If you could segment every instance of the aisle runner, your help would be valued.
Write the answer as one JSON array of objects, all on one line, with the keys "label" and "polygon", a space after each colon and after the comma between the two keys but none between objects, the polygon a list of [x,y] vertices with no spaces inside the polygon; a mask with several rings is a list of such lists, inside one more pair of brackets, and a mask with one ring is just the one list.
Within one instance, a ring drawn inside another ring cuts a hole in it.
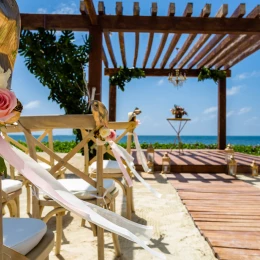
[{"label": "aisle runner", "polygon": [[225,174],[169,174],[167,177],[168,181],[173,185],[194,220],[195,224],[207,240],[219,259],[227,260],[244,260],[249,259],[251,260],[260,259],[260,189],[242,181],[234,178]]}]

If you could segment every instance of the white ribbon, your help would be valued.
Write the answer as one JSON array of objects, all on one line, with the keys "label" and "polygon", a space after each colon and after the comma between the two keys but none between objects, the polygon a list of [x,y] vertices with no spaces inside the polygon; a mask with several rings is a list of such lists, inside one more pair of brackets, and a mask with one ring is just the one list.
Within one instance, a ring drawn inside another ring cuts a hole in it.
[{"label": "white ribbon", "polygon": [[[114,152],[116,149],[122,159],[124,159],[131,171],[140,182],[157,197],[160,198],[162,195],[151,187],[151,185],[150,185],[146,182],[145,181],[134,168],[133,166],[134,164],[134,158],[122,147],[118,145],[114,142],[113,141],[109,141],[110,146]],[[124,168],[126,167],[121,168],[120,163],[119,165],[121,170],[123,171],[123,168],[126,169]]]},{"label": "white ribbon", "polygon": [[46,170],[39,165],[39,164],[26,154],[16,148],[12,148],[8,142],[6,142],[0,135],[0,154],[8,163],[14,167],[27,179],[46,194],[66,209],[91,222],[109,231],[119,235],[138,244],[157,258],[162,259],[166,259],[166,257],[161,253],[155,251],[146,245],[145,239],[149,239],[149,234],[152,230],[152,228],[137,224],[122,217],[112,212],[87,202],[80,200],[65,188]]},{"label": "white ribbon", "polygon": [[137,134],[134,131],[133,135],[136,149],[137,154],[137,158],[139,162],[140,160],[144,171],[146,172],[150,172],[151,171],[148,167],[147,164],[147,160],[143,151],[141,148],[138,138]]},{"label": "white ribbon", "polygon": [[[120,146],[114,146],[112,147],[111,145],[112,152],[113,150],[113,155],[114,155],[116,160],[117,160],[119,167],[120,168],[125,179],[129,187],[132,187],[133,185],[132,179],[131,178],[124,164],[123,165],[121,158],[120,160],[120,155],[121,153],[119,149]],[[114,143],[113,141],[109,141],[109,143]]]}]

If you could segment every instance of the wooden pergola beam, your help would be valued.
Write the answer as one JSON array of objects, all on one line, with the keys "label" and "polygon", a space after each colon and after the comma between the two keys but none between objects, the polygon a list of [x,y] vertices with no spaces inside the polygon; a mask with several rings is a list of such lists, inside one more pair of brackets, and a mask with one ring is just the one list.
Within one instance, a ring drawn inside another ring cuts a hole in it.
[{"label": "wooden pergola beam", "polygon": [[[154,37],[154,33],[152,31],[149,35],[149,38],[147,47],[145,55],[143,62],[143,68],[145,68],[149,58],[151,50]],[[151,11],[151,15],[154,16],[158,15],[157,14],[158,9],[157,4],[158,3],[152,3]]]},{"label": "wooden pergola beam", "polygon": [[94,5],[93,6],[93,1],[91,0],[84,0],[84,1],[88,15],[91,21],[91,24],[96,25],[98,24],[98,20]]},{"label": "wooden pergola beam", "polygon": [[[155,67],[160,57],[165,45],[168,38],[169,33],[164,33],[162,36],[160,43],[160,44],[157,51],[151,66],[152,68],[156,68]],[[174,16],[175,14],[175,5],[174,3],[170,3],[168,11],[168,16]]]},{"label": "wooden pergola beam", "polygon": [[108,68],[109,66],[107,57],[103,46],[102,47],[102,59],[105,67]]},{"label": "wooden pergola beam", "polygon": [[115,68],[117,67],[117,64],[113,49],[112,44],[110,38],[110,33],[108,31],[104,31],[104,33],[103,31],[104,37],[107,47],[112,63]]},{"label": "wooden pergola beam", "polygon": [[[232,46],[232,48],[236,48],[234,45],[234,47],[230,44],[235,41],[239,36],[235,35],[229,35],[221,41],[219,45],[210,52],[207,56],[202,59],[198,65],[198,68],[200,68],[206,65],[206,67],[210,67],[214,65],[217,61],[215,60],[218,55],[221,51],[225,49],[229,46]],[[241,14],[241,16],[246,13],[246,8],[245,4],[240,4],[236,10],[237,14]],[[249,17],[247,18],[251,18],[253,17]],[[208,64],[209,63],[211,64]]]},{"label": "wooden pergola beam", "polygon": [[[87,16],[88,16],[90,20],[92,25],[97,25],[98,23],[98,17],[92,0],[84,0],[85,8],[85,12],[87,12]],[[103,45],[102,47],[102,52],[101,56],[104,63],[105,67],[109,67],[107,57]],[[101,91],[100,94],[101,96]],[[85,17],[86,19],[86,16]],[[100,28],[99,29],[100,31]]]},{"label": "wooden pergola beam", "polygon": [[[135,49],[134,56],[133,67],[136,67],[137,60],[138,56],[139,48],[139,32],[135,32]],[[139,4],[138,2],[134,2],[133,12],[134,16],[139,16],[140,12]]]},{"label": "wooden pergola beam", "polygon": [[230,68],[232,67],[239,62],[243,60],[260,49],[260,41],[259,41],[255,44],[257,45],[251,46],[247,49],[243,51],[240,55],[234,58],[234,59],[227,62],[227,65],[224,66],[224,68]]},{"label": "wooden pergola beam", "polygon": [[[122,62],[125,67],[127,66],[126,57],[125,49],[124,32],[120,31],[118,34],[119,38],[120,52],[121,52]],[[123,13],[123,9],[122,2],[116,2],[116,14],[119,18],[122,17]]]},{"label": "wooden pergola beam", "polygon": [[[169,66],[171,68],[175,67],[176,65],[180,60],[186,52],[193,42],[197,35],[198,34],[189,34],[188,38],[187,38],[182,47],[178,52],[176,56],[172,61]],[[205,18],[209,16],[211,11],[211,6],[210,4],[206,4],[204,8],[203,8],[200,16]]]},{"label": "wooden pergola beam", "polygon": [[[191,59],[201,48],[209,38],[210,38],[211,34],[202,34],[198,40],[190,51],[181,62],[181,63],[176,67],[180,69],[184,67]],[[223,18],[227,15],[228,11],[228,6],[225,4],[221,6],[221,7],[218,11],[215,17],[219,18]]]},{"label": "wooden pergola beam", "polygon": [[[229,63],[229,61],[236,59],[238,57],[245,51],[249,48],[255,45],[260,39],[260,35],[256,35],[251,37],[247,41],[241,42],[241,43],[238,48],[235,49],[229,52],[229,54],[223,58],[220,62],[215,65],[215,68],[219,69],[220,68],[223,66],[224,66]],[[241,37],[243,37],[242,35]]]},{"label": "wooden pergola beam", "polygon": [[[160,65],[160,68],[163,69],[168,61],[181,36],[181,34],[180,33],[176,33],[172,38],[172,39],[168,48]],[[188,17],[190,17],[192,15],[193,9],[193,5],[192,3],[188,3],[185,9],[183,16]]]},{"label": "wooden pergola beam", "polygon": [[[210,53],[211,57],[209,57],[210,62],[205,66],[210,67],[211,67],[219,62],[232,52],[238,47],[245,42],[249,40],[254,36],[246,35],[241,36],[233,35],[229,35]],[[247,18],[251,18],[258,19],[260,16],[260,5],[257,5],[247,16]],[[208,56],[205,58],[208,58],[209,54]]]},{"label": "wooden pergola beam", "polygon": [[[134,32],[175,33],[185,33],[208,34],[251,34],[251,35],[260,33],[260,20],[255,18],[254,20],[247,18],[240,19],[238,18],[221,18],[223,19],[209,17],[207,19],[199,17],[166,17],[158,16],[154,17],[148,16],[122,16],[104,15],[102,16],[98,16],[98,23],[102,30],[107,30],[113,32]],[[88,16],[79,15],[47,14],[21,14],[22,24],[23,29],[28,30],[35,30],[39,28],[62,30],[84,31],[88,31],[91,24]]]},{"label": "wooden pergola beam", "polygon": [[[108,51],[109,54],[113,65],[116,69],[117,66],[117,63],[115,57],[112,45],[110,38],[110,33],[107,31],[103,31],[103,33],[106,44]],[[98,4],[98,11],[99,15],[105,15],[105,8],[103,0],[102,2],[101,0]],[[103,54],[104,52],[104,46],[103,48]],[[104,62],[105,64],[105,61]]]},{"label": "wooden pergola beam", "polygon": [[[168,77],[169,74],[174,72],[176,70],[174,69],[148,69],[146,68],[142,70],[144,71],[146,76],[153,76],[157,77],[166,76]],[[200,70],[198,69],[183,69],[179,72],[186,73],[187,78],[188,77],[198,77]],[[113,75],[114,74],[119,71],[119,68],[105,68],[104,71],[104,75],[109,76]],[[227,77],[231,77],[231,72],[230,70],[226,70],[226,75]]]},{"label": "wooden pergola beam", "polygon": [[[209,42],[205,47],[204,45],[204,47],[188,65],[188,66],[186,67],[191,68],[195,65],[211,51],[225,36],[226,35],[220,34],[216,34]],[[231,16],[233,19],[234,17],[238,18],[242,17],[245,13],[245,12],[246,11],[239,7],[242,5],[239,5],[238,7]],[[204,64],[200,62],[198,66],[197,64],[197,68],[202,68]]]}]

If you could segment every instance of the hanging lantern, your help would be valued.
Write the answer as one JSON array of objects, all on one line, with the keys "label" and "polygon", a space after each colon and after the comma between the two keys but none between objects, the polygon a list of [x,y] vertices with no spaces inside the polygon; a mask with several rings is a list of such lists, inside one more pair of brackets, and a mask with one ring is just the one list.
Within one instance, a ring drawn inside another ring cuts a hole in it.
[{"label": "hanging lantern", "polygon": [[154,163],[152,161],[148,160],[147,162],[148,170],[149,168],[148,173],[153,173],[154,171]]},{"label": "hanging lantern", "polygon": [[253,161],[251,165],[252,175],[253,176],[258,176],[258,166],[254,160]]},{"label": "hanging lantern", "polygon": [[147,149],[147,160],[152,162],[153,164],[154,162],[154,149],[152,145],[153,144],[150,144]]},{"label": "hanging lantern", "polygon": [[234,156],[234,150],[232,148],[230,144],[228,144],[225,150],[225,158],[227,165],[229,163],[231,156]]},{"label": "hanging lantern", "polygon": [[162,158],[162,173],[167,174],[165,173],[170,173],[170,159],[167,153],[166,152]]},{"label": "hanging lantern", "polygon": [[233,155],[230,157],[230,159],[228,165],[228,174],[234,176],[236,176],[237,172],[237,163]]}]

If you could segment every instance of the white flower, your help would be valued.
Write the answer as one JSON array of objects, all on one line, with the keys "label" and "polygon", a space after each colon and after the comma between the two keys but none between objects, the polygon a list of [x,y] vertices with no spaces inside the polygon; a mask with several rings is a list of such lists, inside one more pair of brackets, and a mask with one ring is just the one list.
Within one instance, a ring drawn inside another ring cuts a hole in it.
[{"label": "white flower", "polygon": [[99,131],[100,136],[103,138],[105,138],[109,136],[110,134],[110,129],[106,127],[102,127]]},{"label": "white flower", "polygon": [[4,70],[0,65],[0,88],[7,88],[8,85],[8,81],[11,75],[11,71],[9,68],[5,73]]}]

